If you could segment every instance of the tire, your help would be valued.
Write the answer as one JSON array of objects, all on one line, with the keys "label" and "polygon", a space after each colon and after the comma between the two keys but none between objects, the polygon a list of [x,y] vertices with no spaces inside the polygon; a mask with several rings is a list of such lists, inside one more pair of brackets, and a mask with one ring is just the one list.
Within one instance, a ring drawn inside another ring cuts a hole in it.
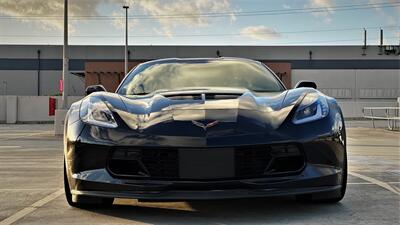
[{"label": "tire", "polygon": [[70,206],[78,208],[82,208],[103,207],[110,207],[113,203],[114,199],[112,198],[105,198],[89,196],[75,196],[75,200],[71,192],[69,185],[68,176],[67,177],[66,166],[64,162],[64,184],[65,196],[67,201]]}]

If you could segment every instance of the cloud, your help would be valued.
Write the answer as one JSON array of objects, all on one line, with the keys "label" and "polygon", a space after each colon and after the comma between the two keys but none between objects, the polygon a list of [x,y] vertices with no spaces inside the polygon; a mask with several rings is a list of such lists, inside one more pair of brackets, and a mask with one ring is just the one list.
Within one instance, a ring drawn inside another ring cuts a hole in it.
[{"label": "cloud", "polygon": [[264,26],[260,25],[261,26],[251,26],[243,28],[240,31],[241,36],[246,37],[257,40],[266,40],[278,38],[282,36],[282,35],[273,29],[268,28]]},{"label": "cloud", "polygon": [[[386,13],[382,7],[378,5],[377,5],[373,7],[380,15],[386,17],[386,20],[391,24],[398,24],[398,16],[395,16],[395,17],[388,13]],[[379,0],[368,0],[369,5],[370,4],[379,4],[386,3]],[[398,0],[388,0],[387,4],[388,3],[390,4],[398,3]],[[392,8],[398,12],[396,13],[400,13],[400,7],[399,6]]]},{"label": "cloud", "polygon": [[[393,4],[398,3],[398,0],[387,0],[386,2],[381,0],[368,0],[368,3],[371,4],[384,4],[382,3]],[[383,12],[383,8],[381,6],[377,5],[373,7],[375,8],[375,9],[380,12]],[[397,7],[393,7],[399,12],[400,12],[400,7],[398,6]],[[356,0],[358,1],[360,0]]]},{"label": "cloud", "polygon": [[283,4],[282,7],[285,9],[291,9],[291,6],[287,4]]},{"label": "cloud", "polygon": [[[211,18],[200,14],[208,13],[209,14],[221,12],[232,12],[230,18],[231,22],[235,20],[234,11],[229,0],[193,0],[189,1],[185,0],[142,0],[135,3],[139,8],[154,19],[161,25],[161,29],[165,35],[172,36],[172,31],[174,28],[183,26],[188,28],[195,27],[203,27],[208,26],[211,22]],[[165,15],[185,15],[178,18],[166,18]]]},{"label": "cloud", "polygon": [[[57,19],[50,17],[63,15],[64,4],[63,0],[5,0],[0,0],[0,13],[4,15],[18,17],[22,17],[18,20],[25,22],[33,22],[39,25],[43,28],[48,29],[55,29],[59,30],[63,29],[63,20],[59,18]],[[98,15],[97,9],[97,5],[103,1],[83,0],[77,1],[70,1],[69,6],[69,15],[73,16],[76,15],[84,15],[93,16]],[[42,16],[43,18],[32,20],[26,17],[29,16]]]},{"label": "cloud", "polygon": [[[209,25],[214,18],[205,16],[206,13],[210,14],[224,12],[231,12],[230,21],[235,21],[234,9],[231,5],[230,0],[189,0],[142,0],[138,1],[128,0],[74,0],[69,2],[69,16],[99,16],[98,7],[103,4],[107,4],[107,7],[116,9],[108,14],[116,18],[110,22],[113,26],[119,29],[123,29],[125,23],[122,12],[119,6],[117,12],[116,5],[121,6],[125,4],[130,6],[131,10],[134,8],[147,16],[152,17],[160,26],[156,28],[165,35],[172,36],[174,28],[181,27],[204,27]],[[9,16],[20,17],[19,20],[24,22],[35,23],[43,28],[48,29],[63,30],[63,22],[62,18],[53,19],[51,16],[63,16],[64,0],[0,0],[0,14]],[[184,15],[178,18],[166,18],[165,15]],[[140,19],[129,21],[131,26],[137,25]],[[28,16],[44,16],[40,19],[30,20]],[[71,28],[79,22],[75,20],[70,20],[70,24]],[[85,20],[79,20],[80,23]]]},{"label": "cloud", "polygon": [[333,0],[308,0],[308,3],[303,7],[308,8],[324,8],[323,11],[319,12],[312,12],[311,14],[316,17],[323,17],[326,23],[327,21],[328,23],[332,21],[331,16],[334,12],[333,8],[334,6]]},{"label": "cloud", "polygon": [[[111,24],[116,28],[122,30],[124,30],[126,25],[125,14],[121,14],[121,9],[120,12],[115,11],[111,13],[111,16],[116,18],[112,19],[112,20]],[[128,23],[129,29],[131,29],[138,25],[138,21],[136,20],[129,20]]]}]

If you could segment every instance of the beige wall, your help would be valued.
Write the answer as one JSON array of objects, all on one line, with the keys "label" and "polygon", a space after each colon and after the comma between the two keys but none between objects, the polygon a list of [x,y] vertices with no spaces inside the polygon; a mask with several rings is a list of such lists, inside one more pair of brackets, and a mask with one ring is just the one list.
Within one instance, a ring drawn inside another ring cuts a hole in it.
[{"label": "beige wall", "polygon": [[[7,90],[7,95],[23,95],[32,96],[37,95],[38,83],[38,78],[37,71],[11,70],[2,70],[0,78],[0,95],[4,95]],[[59,81],[61,78],[61,71],[41,71],[40,80],[40,95],[56,95],[59,91]],[[83,95],[85,86],[84,82],[84,78],[78,77],[74,75],[71,75],[70,78],[69,95]],[[7,86],[6,91],[3,81],[7,81]]]},{"label": "beige wall", "polygon": [[[26,122],[50,122],[54,121],[54,116],[48,116],[48,102],[49,96],[17,96],[17,108],[16,113],[13,109],[11,112],[8,112],[16,115],[17,122],[21,123]],[[8,116],[6,112],[7,110],[7,105],[6,100],[8,96],[0,96],[0,122],[5,122]],[[67,99],[70,106],[74,101],[75,102],[82,98],[81,96],[71,96]],[[61,104],[61,96],[56,97],[57,101],[57,105],[60,106]]]},{"label": "beige wall", "polygon": [[354,101],[366,101],[369,99],[385,99],[396,102],[396,98],[400,96],[400,70],[391,70],[386,70],[292,70],[292,85],[294,85],[301,80],[310,80],[316,82],[319,90],[330,96],[340,99],[351,99]]}]

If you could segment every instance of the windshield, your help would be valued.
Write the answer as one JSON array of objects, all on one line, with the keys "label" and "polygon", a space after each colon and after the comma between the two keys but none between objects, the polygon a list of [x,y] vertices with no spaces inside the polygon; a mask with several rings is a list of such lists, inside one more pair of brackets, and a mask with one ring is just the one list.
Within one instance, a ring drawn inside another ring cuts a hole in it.
[{"label": "windshield", "polygon": [[190,60],[185,61],[176,61],[162,62],[151,64],[144,64],[138,67],[130,73],[121,86],[117,93],[124,95],[134,95],[147,94],[159,90],[175,90],[192,88],[207,87],[245,88],[251,91],[262,92],[273,92],[282,91],[283,87],[272,73],[266,68],[260,64],[255,62],[238,60],[204,60],[200,61]]}]

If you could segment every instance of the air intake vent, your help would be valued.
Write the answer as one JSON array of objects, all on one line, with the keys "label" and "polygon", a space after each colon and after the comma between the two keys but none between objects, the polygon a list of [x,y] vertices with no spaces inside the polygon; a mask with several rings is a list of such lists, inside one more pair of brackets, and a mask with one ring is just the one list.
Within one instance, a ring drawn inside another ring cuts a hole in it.
[{"label": "air intake vent", "polygon": [[[242,95],[240,94],[227,94],[221,93],[215,94],[211,93],[207,93],[206,95],[205,93],[205,100],[215,100],[232,99],[236,99]],[[202,100],[202,94],[179,94],[177,95],[168,95],[164,96],[172,100]]]},{"label": "air intake vent", "polygon": [[[108,161],[108,169],[113,176],[122,177],[130,177],[150,179],[171,179],[175,180],[184,179],[234,179],[253,178],[273,176],[283,176],[300,173],[305,165],[305,158],[303,152],[299,146],[292,144],[281,144],[279,145],[264,145],[240,147],[228,149],[224,149],[223,153],[220,149],[206,148],[197,150],[191,154],[190,149],[163,148],[146,148],[122,147],[114,147],[113,152]],[[220,166],[227,171],[223,176],[208,176],[207,172],[201,171],[201,175],[206,174],[206,178],[197,178],[199,171],[189,169],[196,167],[191,167],[189,163],[202,157],[204,162],[207,158],[216,165]],[[226,158],[232,155],[232,163],[227,163]],[[179,171],[183,168],[190,168],[183,171]]]},{"label": "air intake vent", "polygon": [[300,172],[304,168],[305,162],[305,158],[303,154],[297,145],[287,144],[289,145],[252,146],[244,148],[240,148],[236,150],[235,154],[236,164],[236,177],[258,177],[271,175],[290,174],[294,174]]},{"label": "air intake vent", "polygon": [[113,175],[120,176],[148,177],[157,178],[177,178],[179,174],[178,154],[176,149],[138,149],[127,147],[115,147],[112,155],[108,163],[108,168]]}]

